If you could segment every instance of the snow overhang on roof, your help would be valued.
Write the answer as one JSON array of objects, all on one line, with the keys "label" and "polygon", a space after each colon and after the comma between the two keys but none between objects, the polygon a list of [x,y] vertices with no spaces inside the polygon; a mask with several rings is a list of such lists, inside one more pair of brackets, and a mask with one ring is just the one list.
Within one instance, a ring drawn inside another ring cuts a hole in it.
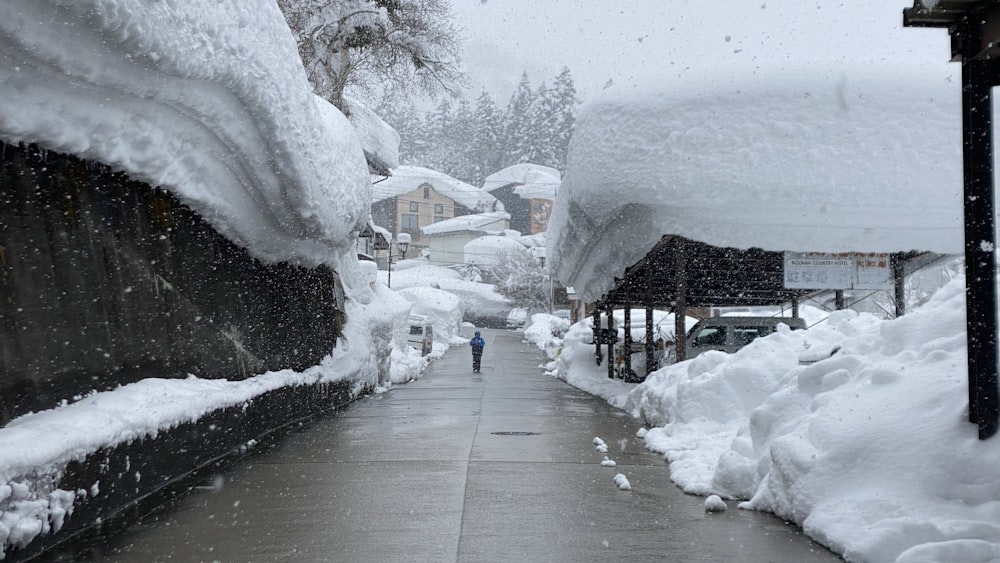
[{"label": "snow overhang on roof", "polygon": [[399,154],[400,134],[383,120],[374,112],[359,102],[347,96],[343,96],[343,101],[348,119],[354,127],[359,137],[372,174],[391,175],[391,170],[399,167]]},{"label": "snow overhang on roof", "polygon": [[373,203],[393,198],[419,188],[422,184],[429,184],[440,194],[451,199],[469,209],[481,212],[504,211],[503,205],[492,195],[484,191],[441,172],[417,166],[403,165],[394,170],[392,176],[376,183],[373,188]]},{"label": "snow overhang on roof", "polygon": [[960,252],[963,248],[961,130],[958,84],[898,67],[886,69],[813,69],[807,72],[786,71],[732,81],[707,80],[699,84],[644,86],[643,90],[600,99],[583,107],[571,146],[570,163],[548,227],[551,265],[562,284],[571,285],[588,301],[597,300],[629,266],[639,261],[664,235],[676,235],[721,247],[790,251]]},{"label": "snow overhang on roof", "polygon": [[515,186],[515,192],[524,199],[538,198],[543,199],[554,199],[561,183],[561,173],[556,169],[531,163],[520,163],[505,168],[487,177],[483,185],[483,190],[490,192],[511,185]]},{"label": "snow overhang on roof", "polygon": [[336,108],[312,94],[291,33],[274,0],[155,2],[96,0],[73,2],[41,2],[37,0],[5,0],[0,3],[0,101],[0,139],[9,143],[25,142],[110,165],[136,179],[169,190],[225,236],[264,262],[287,261],[308,265],[336,262],[338,256],[352,255],[356,237],[369,214],[370,184],[362,149],[348,121]]},{"label": "snow overhang on roof", "polygon": [[506,222],[510,220],[510,215],[505,212],[493,212],[490,213],[467,215],[447,219],[421,228],[421,233],[428,236],[451,234],[460,232],[481,233],[502,233],[506,226]]}]

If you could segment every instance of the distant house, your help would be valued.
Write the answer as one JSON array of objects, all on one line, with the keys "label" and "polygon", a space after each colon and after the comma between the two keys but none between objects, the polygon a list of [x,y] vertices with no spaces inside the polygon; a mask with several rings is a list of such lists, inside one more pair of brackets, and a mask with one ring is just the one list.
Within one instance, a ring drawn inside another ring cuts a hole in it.
[{"label": "distant house", "polygon": [[391,234],[384,228],[374,224],[370,219],[366,224],[364,229],[359,233],[356,248],[359,259],[366,260],[375,260],[378,252],[388,250],[392,241]]},{"label": "distant house", "polygon": [[374,223],[386,227],[395,241],[400,233],[409,233],[411,237],[409,256],[418,256],[420,251],[429,247],[429,240],[420,229],[442,221],[470,214],[504,211],[504,206],[491,194],[440,172],[416,166],[400,166],[392,171],[392,177],[374,180],[371,212]]},{"label": "distant house", "polygon": [[554,168],[528,163],[521,163],[503,169],[487,177],[482,188],[498,199],[511,216],[510,227],[526,235],[535,234],[545,231],[552,208],[561,180],[561,173]]},{"label": "distant house", "polygon": [[467,215],[445,220],[422,228],[422,233],[428,242],[429,251],[428,258],[431,264],[440,265],[465,264],[464,248],[467,243],[485,235],[499,235],[509,228],[510,214],[501,211],[479,214]]}]

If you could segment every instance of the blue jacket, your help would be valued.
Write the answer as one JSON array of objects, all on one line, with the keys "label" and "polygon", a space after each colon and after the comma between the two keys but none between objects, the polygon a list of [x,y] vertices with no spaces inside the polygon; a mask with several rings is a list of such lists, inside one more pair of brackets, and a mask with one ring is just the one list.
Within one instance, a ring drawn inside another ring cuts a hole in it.
[{"label": "blue jacket", "polygon": [[473,350],[473,353],[481,352],[485,345],[484,339],[477,334],[477,335],[471,339],[469,343]]}]

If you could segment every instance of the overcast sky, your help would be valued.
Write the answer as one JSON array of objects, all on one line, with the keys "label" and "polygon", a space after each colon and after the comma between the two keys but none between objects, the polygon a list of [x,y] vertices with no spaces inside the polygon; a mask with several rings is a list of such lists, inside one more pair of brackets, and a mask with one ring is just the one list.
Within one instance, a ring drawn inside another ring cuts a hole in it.
[{"label": "overcast sky", "polygon": [[609,79],[620,84],[634,83],[655,74],[679,78],[721,65],[747,67],[798,66],[817,59],[847,66],[882,65],[897,61],[926,64],[929,74],[957,80],[961,73],[958,64],[948,64],[950,41],[945,29],[903,29],[901,22],[907,0],[847,0],[843,2],[808,0],[451,0],[455,23],[465,31],[465,56],[472,98],[484,87],[502,104],[506,102],[524,69],[534,85],[551,80],[564,65],[570,67],[580,95],[585,98],[599,92]]}]

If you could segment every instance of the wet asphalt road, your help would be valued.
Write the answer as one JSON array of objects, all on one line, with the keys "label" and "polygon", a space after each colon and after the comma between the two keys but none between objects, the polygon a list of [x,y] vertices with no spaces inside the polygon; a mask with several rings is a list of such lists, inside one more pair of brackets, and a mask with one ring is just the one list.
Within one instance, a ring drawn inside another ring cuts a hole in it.
[{"label": "wet asphalt road", "polygon": [[[601,561],[711,561],[784,562],[839,561],[836,556],[771,515],[739,510],[732,501],[727,512],[706,514],[702,498],[683,494],[669,480],[667,464],[635,437],[639,422],[601,401],[541,372],[542,354],[515,332],[487,330],[482,374],[472,374],[470,351],[456,345],[419,380],[359,401],[284,438],[272,449],[233,465],[165,510],[145,517],[86,556],[89,560],[130,562],[167,561],[399,561],[414,562],[543,561],[547,563]],[[596,435],[605,441],[618,468],[603,467],[592,441]],[[612,481],[618,471],[626,475],[633,489],[621,492]]]}]

